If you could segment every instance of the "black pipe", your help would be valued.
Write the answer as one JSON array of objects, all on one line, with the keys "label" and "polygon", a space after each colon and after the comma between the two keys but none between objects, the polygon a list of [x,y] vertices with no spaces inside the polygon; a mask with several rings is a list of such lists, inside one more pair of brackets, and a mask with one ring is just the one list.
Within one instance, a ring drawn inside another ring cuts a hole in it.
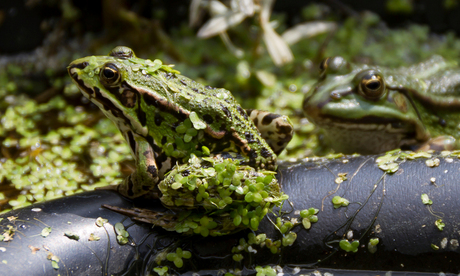
[{"label": "black pipe", "polygon": [[[425,159],[408,160],[399,164],[399,170],[393,174],[387,174],[378,167],[374,157],[363,157],[335,160],[310,160],[303,162],[280,164],[278,175],[283,191],[289,195],[291,204],[284,203],[282,216],[284,221],[294,218],[300,218],[299,211],[311,208],[319,209],[317,222],[312,223],[308,231],[301,223],[285,233],[285,237],[296,234],[297,238],[291,246],[280,246],[278,252],[272,253],[268,247],[270,241],[264,240],[266,244],[248,244],[238,247],[241,239],[249,243],[249,230],[221,237],[184,236],[142,223],[134,223],[123,215],[101,208],[101,203],[126,208],[134,206],[131,202],[111,191],[93,191],[30,206],[1,215],[1,233],[8,241],[0,242],[0,275],[93,275],[145,275],[166,265],[170,274],[223,275],[223,272],[240,270],[243,275],[255,274],[255,266],[278,265],[286,275],[295,273],[330,272],[336,275],[381,275],[391,270],[393,275],[407,275],[408,271],[418,271],[409,275],[437,275],[441,272],[458,274],[460,270],[460,251],[459,247],[460,231],[460,161],[456,158],[440,158],[440,166],[428,167]],[[259,229],[254,235],[263,233],[273,242],[283,240],[283,235],[273,225],[277,218],[272,214],[261,222]],[[168,253],[175,252],[177,247],[192,253],[190,259],[182,258],[183,268],[177,268],[172,261],[163,260],[159,266],[156,262]],[[121,221],[129,234],[128,244],[119,245],[113,226]],[[350,201],[347,207],[334,208],[331,201],[334,196],[339,196]],[[95,224],[98,217],[108,219],[109,223],[100,228]],[[433,205],[424,205],[421,198],[421,194],[427,194]],[[338,173],[347,173],[346,180],[339,184],[334,181],[341,178]],[[46,238],[39,234],[49,225],[51,232]],[[150,202],[149,206],[155,209],[164,209],[158,202]],[[369,240],[377,238],[379,244],[368,249]],[[440,219],[446,225],[442,230],[434,223]],[[89,241],[91,234],[100,238],[100,241]],[[355,254],[353,244],[357,239],[360,243]],[[341,240],[343,245],[347,252],[339,246]],[[53,259],[58,268],[53,268]],[[242,257],[241,261],[234,261],[238,257]]]}]

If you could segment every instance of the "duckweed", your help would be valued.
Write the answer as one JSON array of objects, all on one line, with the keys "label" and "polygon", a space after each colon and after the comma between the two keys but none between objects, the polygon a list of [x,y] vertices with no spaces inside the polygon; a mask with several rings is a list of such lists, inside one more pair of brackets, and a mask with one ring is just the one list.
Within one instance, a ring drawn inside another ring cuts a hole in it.
[{"label": "duckweed", "polygon": [[117,235],[117,240],[119,244],[123,245],[127,243],[128,243],[129,239],[128,240],[129,234],[130,233],[126,231],[124,225],[121,223],[119,222],[114,225],[115,232]]},{"label": "duckweed", "polygon": [[88,239],[88,241],[98,241],[102,238],[98,236],[93,233],[90,233],[90,235]]},{"label": "duckweed", "polygon": [[428,205],[432,205],[433,203],[433,202],[429,197],[427,194],[421,194],[421,199],[423,204]]},{"label": "duckweed", "polygon": [[[63,97],[58,96],[45,103],[38,104],[22,95],[18,96],[9,95],[10,104],[0,118],[1,123],[0,134],[4,138],[1,144],[5,158],[0,161],[0,180],[5,184],[9,184],[19,191],[26,192],[7,202],[13,208],[18,208],[26,206],[32,203],[68,195],[106,185],[120,183],[124,177],[121,173],[120,162],[131,159],[129,149],[113,123],[106,119],[99,120],[93,127],[83,125],[89,116],[79,108],[69,107]],[[57,113],[58,117],[50,118],[48,112]],[[42,125],[45,123],[52,124],[53,126]],[[86,159],[81,157],[87,155]]]},{"label": "duckweed", "polygon": [[180,248],[177,248],[175,253],[169,253],[167,254],[166,259],[174,263],[176,267],[181,268],[183,265],[183,258],[188,259],[192,256],[190,251],[184,251]]},{"label": "duckweed", "polygon": [[51,227],[46,227],[43,229],[42,230],[40,235],[45,238],[50,234],[52,230]]},{"label": "duckweed", "polygon": [[300,215],[302,219],[302,224],[304,227],[307,230],[311,228],[311,224],[316,222],[318,221],[318,217],[315,215],[319,213],[319,209],[311,208],[307,209],[300,212]]},{"label": "duckweed", "polygon": [[76,234],[70,231],[67,231],[63,234],[70,239],[71,239],[78,241],[80,239],[79,235]]},{"label": "duckweed", "polygon": [[336,207],[336,209],[341,207],[345,207],[349,205],[349,201],[346,199],[339,196],[335,196],[332,198],[332,202],[335,209]]},{"label": "duckweed", "polygon": [[443,231],[444,227],[445,227],[445,223],[441,220],[443,219],[437,219],[435,222],[435,226],[439,229],[437,230]]},{"label": "duckweed", "polygon": [[[274,206],[279,206],[288,196],[280,192],[278,183],[272,171],[259,171],[249,166],[240,165],[239,160],[223,159],[217,156],[211,157],[198,157],[193,154],[186,164],[175,167],[158,186],[162,194],[161,200],[167,207],[177,207],[184,206],[195,211],[181,211],[181,219],[172,229],[166,229],[180,233],[191,233],[200,234],[205,237],[209,235],[214,236],[223,235],[247,228],[257,230],[260,222]],[[222,216],[216,215],[211,217],[206,215],[218,209]],[[230,213],[230,216],[224,215]]]},{"label": "duckweed", "polygon": [[59,264],[57,263],[61,260],[58,257],[50,252],[49,254],[48,252],[47,259],[51,261],[51,264],[54,269],[57,270],[59,269]]},{"label": "duckweed", "polygon": [[377,246],[379,242],[379,238],[371,238],[368,243],[367,248],[370,253],[375,254],[373,253],[377,252]]},{"label": "duckweed", "polygon": [[156,267],[153,269],[155,273],[156,272],[159,276],[164,276],[168,275],[168,267],[166,266],[162,266],[164,267]]},{"label": "duckweed", "polygon": [[294,243],[297,238],[297,234],[294,232],[290,232],[282,238],[282,245],[285,246],[290,246]]},{"label": "duckweed", "polygon": [[260,266],[256,266],[256,272],[257,270],[256,276],[276,276],[277,274],[275,269],[269,266],[262,267]]},{"label": "duckweed", "polygon": [[356,240],[350,243],[348,240],[344,239],[342,240],[340,240],[339,245],[341,249],[347,252],[351,252],[355,253],[358,251],[359,241],[360,240]]}]

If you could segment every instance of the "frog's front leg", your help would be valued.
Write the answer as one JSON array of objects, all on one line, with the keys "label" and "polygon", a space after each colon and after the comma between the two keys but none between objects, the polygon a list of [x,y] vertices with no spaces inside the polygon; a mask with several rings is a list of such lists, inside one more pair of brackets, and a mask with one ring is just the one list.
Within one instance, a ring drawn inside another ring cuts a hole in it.
[{"label": "frog's front leg", "polygon": [[136,171],[129,176],[117,187],[117,191],[124,196],[131,198],[135,198],[146,194],[150,192],[155,192],[156,187],[160,180],[158,167],[155,160],[155,153],[151,145],[145,138],[130,131],[128,131],[125,135],[133,154],[135,158],[136,167]]},{"label": "frog's front leg", "polygon": [[246,112],[257,128],[270,147],[271,147],[275,154],[280,154],[290,141],[293,136],[293,125],[288,116],[271,113],[270,112],[252,109],[246,109]]}]

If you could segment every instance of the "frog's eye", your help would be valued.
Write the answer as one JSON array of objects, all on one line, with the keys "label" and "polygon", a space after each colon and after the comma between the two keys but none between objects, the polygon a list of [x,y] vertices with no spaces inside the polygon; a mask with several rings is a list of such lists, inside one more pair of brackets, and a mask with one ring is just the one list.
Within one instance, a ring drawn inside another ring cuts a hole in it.
[{"label": "frog's eye", "polygon": [[121,79],[121,75],[118,68],[114,64],[110,63],[106,63],[103,67],[100,73],[100,78],[102,82],[104,85],[113,86],[118,84]]},{"label": "frog's eye", "polygon": [[380,72],[370,69],[372,70],[366,70],[357,75],[360,77],[358,88],[359,86],[358,92],[364,97],[371,100],[377,100],[381,98],[385,93],[385,85],[383,77]]},{"label": "frog's eye", "polygon": [[123,59],[127,59],[131,58],[136,57],[133,50],[131,48],[124,46],[118,46],[111,50],[111,51],[109,54],[109,56],[111,56]]},{"label": "frog's eye", "polygon": [[342,75],[347,74],[351,72],[351,67],[349,63],[343,58],[339,56],[334,56],[336,57],[329,57],[323,60],[320,65],[320,77],[324,77],[327,74],[340,74]]}]

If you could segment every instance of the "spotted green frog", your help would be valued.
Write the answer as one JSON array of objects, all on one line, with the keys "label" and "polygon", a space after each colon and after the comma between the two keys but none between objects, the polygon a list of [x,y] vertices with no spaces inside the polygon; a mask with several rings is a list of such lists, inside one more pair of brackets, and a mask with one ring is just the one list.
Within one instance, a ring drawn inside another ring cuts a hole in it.
[{"label": "spotted green frog", "polygon": [[137,58],[131,48],[120,46],[113,49],[108,56],[93,56],[77,59],[68,66],[68,74],[86,97],[101,109],[103,113],[115,123],[128,143],[136,164],[136,170],[116,188],[122,195],[132,198],[149,196],[159,199],[171,212],[159,213],[143,209],[114,209],[132,216],[138,220],[147,222],[178,232],[223,235],[245,227],[257,228],[258,222],[274,204],[278,204],[284,198],[273,175],[276,168],[276,155],[281,152],[292,137],[293,129],[288,117],[257,110],[244,110],[228,90],[203,85],[183,76],[169,65],[164,65],[161,61]]},{"label": "spotted green frog", "polygon": [[437,150],[458,148],[458,139],[460,135],[460,69],[456,62],[445,61],[441,56],[434,56],[426,61],[412,66],[393,69],[365,64],[359,65],[350,63],[340,56],[324,59],[320,66],[320,81],[304,96],[303,109],[308,119],[324,130],[326,139],[335,151],[347,153],[375,154],[398,148],[409,149],[433,149]]}]

